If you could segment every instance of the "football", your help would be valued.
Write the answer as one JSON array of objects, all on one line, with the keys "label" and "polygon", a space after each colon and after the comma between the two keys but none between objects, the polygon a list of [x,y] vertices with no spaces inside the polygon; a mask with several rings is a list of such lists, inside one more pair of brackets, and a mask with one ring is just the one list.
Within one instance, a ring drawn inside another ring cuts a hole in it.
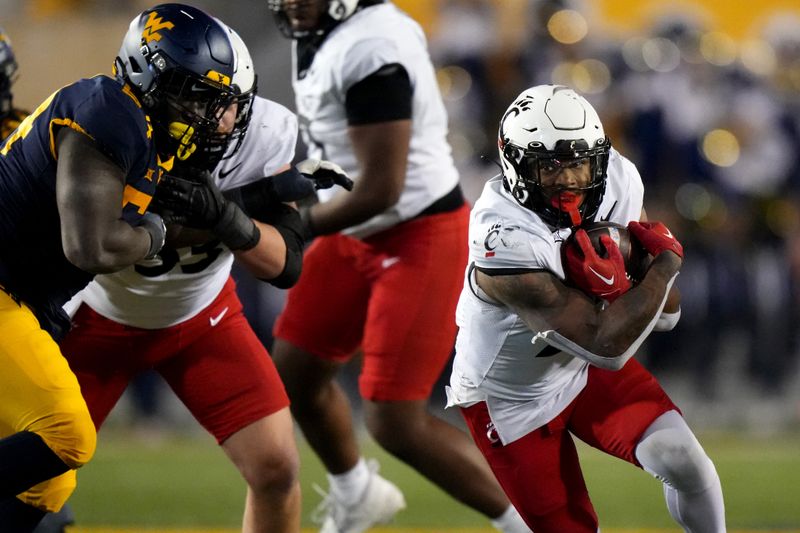
[{"label": "football", "polygon": [[632,240],[626,227],[613,222],[603,221],[586,224],[582,227],[586,232],[593,246],[603,258],[607,256],[605,247],[600,240],[601,235],[609,235],[619,248],[624,260],[626,271],[633,282],[637,282],[642,279],[650,261],[650,256],[636,241]]}]

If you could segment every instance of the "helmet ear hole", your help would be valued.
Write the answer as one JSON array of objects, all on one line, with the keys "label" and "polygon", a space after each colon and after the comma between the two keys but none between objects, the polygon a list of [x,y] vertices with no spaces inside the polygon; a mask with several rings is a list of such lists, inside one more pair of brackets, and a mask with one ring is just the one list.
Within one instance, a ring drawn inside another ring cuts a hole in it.
[{"label": "helmet ear hole", "polygon": [[[138,74],[142,73],[142,70],[137,62],[131,57],[129,57],[129,63],[131,66],[131,71]],[[124,64],[123,67],[122,71],[124,72]]]},{"label": "helmet ear hole", "polygon": [[516,163],[520,162],[522,152],[521,150],[507,141],[506,142],[503,150],[503,154],[505,158]]}]

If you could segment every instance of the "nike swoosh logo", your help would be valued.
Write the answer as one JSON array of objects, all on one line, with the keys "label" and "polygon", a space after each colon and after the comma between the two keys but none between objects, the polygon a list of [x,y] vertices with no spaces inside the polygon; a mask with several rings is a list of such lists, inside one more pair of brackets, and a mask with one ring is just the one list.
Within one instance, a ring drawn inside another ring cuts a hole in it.
[{"label": "nike swoosh logo", "polygon": [[223,179],[233,172],[240,166],[241,166],[242,162],[240,162],[228,170],[220,170],[219,175],[219,179],[221,180]]},{"label": "nike swoosh logo", "polygon": [[225,307],[216,317],[210,317],[209,320],[211,327],[215,327],[222,319],[226,314],[229,308]]},{"label": "nike swoosh logo", "polygon": [[382,260],[381,265],[383,269],[387,269],[396,263],[400,261],[400,257],[390,257]]},{"label": "nike swoosh logo", "polygon": [[668,238],[671,239],[675,238],[669,229],[666,229],[664,234],[663,235]]},{"label": "nike swoosh logo", "polygon": [[608,285],[613,285],[615,280],[615,276],[613,275],[609,278],[606,277],[602,275],[595,270],[590,266],[589,269],[590,270],[599,278],[605,283]]},{"label": "nike swoosh logo", "polygon": [[616,200],[605,217],[600,216],[600,221],[608,221],[616,207],[618,202]]}]

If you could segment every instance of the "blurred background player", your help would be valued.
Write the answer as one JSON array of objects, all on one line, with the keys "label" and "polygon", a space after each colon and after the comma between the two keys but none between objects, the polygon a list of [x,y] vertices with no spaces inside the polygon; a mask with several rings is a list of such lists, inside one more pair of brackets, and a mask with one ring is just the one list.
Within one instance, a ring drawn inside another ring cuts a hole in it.
[{"label": "blurred background player", "polygon": [[292,413],[329,473],[330,491],[323,504],[322,532],[356,533],[391,519],[406,504],[401,491],[361,457],[348,400],[335,378],[340,368],[358,352],[364,353],[359,385],[368,430],[379,444],[457,499],[491,518],[502,531],[528,531],[466,434],[427,412],[427,399],[451,353],[455,333],[454,312],[465,264],[468,214],[446,139],[447,119],[421,27],[390,3],[373,0],[268,1],[282,34],[293,39],[293,85],[305,142],[312,157],[324,157],[342,166],[356,180],[352,193],[323,196],[325,201],[301,210],[309,234],[318,236],[306,252],[302,279],[289,291],[286,307],[276,323],[273,357],[292,401]]},{"label": "blurred background player", "polygon": [[[316,182],[290,167],[296,142],[297,122],[293,114],[276,103],[256,96],[257,84],[251,57],[243,41],[232,29],[225,27],[236,55],[231,85],[237,99],[225,110],[216,135],[196,144],[188,166],[180,162],[160,183],[155,203],[168,216],[185,220],[186,225],[211,229],[200,234],[171,226],[169,232],[179,231],[178,240],[192,232],[193,246],[167,244],[156,257],[116,273],[97,277],[78,297],[82,303],[73,319],[73,332],[62,342],[62,351],[76,374],[95,425],[99,428],[132,379],[149,368],[159,373],[193,415],[214,437],[244,477],[248,487],[243,523],[243,532],[299,532],[300,523],[299,462],[287,397],[272,361],[245,318],[230,273],[234,257],[256,277],[286,289],[299,277],[302,261],[302,229],[298,211],[280,201],[313,193],[315,186],[331,186],[334,181]],[[230,211],[242,212],[221,196],[220,187],[246,207],[248,223],[258,228],[256,244],[246,250],[230,245],[228,224],[241,215],[229,216]],[[147,55],[140,50],[141,28],[136,18],[119,56],[126,58],[117,73],[126,80],[147,68]],[[164,6],[153,11],[158,17],[169,19],[175,9],[189,10],[186,6]],[[311,177],[331,177],[333,166],[323,162]],[[213,180],[201,171],[213,171]]]},{"label": "blurred background player", "polygon": [[[498,144],[503,174],[488,181],[472,212],[470,226],[470,260],[457,314],[459,330],[447,404],[460,406],[474,438],[508,496],[535,532],[598,532],[598,520],[587,492],[571,433],[592,446],[644,469],[663,482],[669,514],[686,532],[721,533],[725,531],[723,496],[716,470],[676,407],[652,375],[632,357],[652,329],[669,330],[679,321],[680,308],[664,310],[666,301],[682,263],[683,249],[664,224],[644,222],[643,185],[635,166],[611,147],[595,109],[583,98],[565,86],[540,85],[522,92],[501,118]],[[600,237],[608,252],[605,258],[596,253],[580,223],[604,219],[628,226],[630,233],[654,259],[642,281],[632,288],[619,250],[609,237]],[[575,231],[575,245],[562,244]]]},{"label": "blurred background player", "polygon": [[20,123],[29,114],[25,111],[13,107],[13,94],[11,89],[17,75],[18,65],[13,50],[10,38],[0,26],[0,140],[5,139]]}]

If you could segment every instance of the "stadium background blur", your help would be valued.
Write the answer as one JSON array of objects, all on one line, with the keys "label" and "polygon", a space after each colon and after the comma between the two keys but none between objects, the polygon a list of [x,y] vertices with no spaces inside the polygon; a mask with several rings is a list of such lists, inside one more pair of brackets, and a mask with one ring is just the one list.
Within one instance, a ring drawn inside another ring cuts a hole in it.
[{"label": "stadium background blur", "polygon": [[[800,0],[729,1],[581,0],[394,0],[425,27],[450,116],[451,142],[468,199],[476,198],[485,180],[495,174],[497,122],[505,107],[523,88],[540,83],[565,83],[582,92],[596,107],[615,146],[637,164],[646,186],[645,205],[651,219],[662,220],[680,237],[688,255],[677,283],[682,293],[683,318],[674,332],[653,335],[638,357],[657,375],[698,432],[721,430],[766,437],[800,430],[800,348],[798,342],[800,311]],[[0,0],[0,23],[11,37],[21,70],[14,89],[16,106],[32,110],[55,89],[80,77],[108,72],[130,18],[152,3],[138,0]],[[290,83],[289,42],[279,35],[263,0],[185,0],[220,17],[242,35],[252,52],[259,77],[259,94],[294,109]],[[150,376],[139,382],[139,393],[128,395],[110,421],[153,429],[196,427],[159,380]],[[269,346],[271,324],[283,303],[282,292],[237,274],[248,317]],[[342,376],[354,394],[356,368]],[[444,405],[440,386],[431,403],[437,410]]]}]

